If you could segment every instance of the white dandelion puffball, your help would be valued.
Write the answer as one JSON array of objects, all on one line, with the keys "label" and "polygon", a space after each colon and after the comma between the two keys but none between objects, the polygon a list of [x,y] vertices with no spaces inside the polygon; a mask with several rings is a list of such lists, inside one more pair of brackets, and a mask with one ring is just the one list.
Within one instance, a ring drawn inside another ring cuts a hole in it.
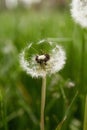
[{"label": "white dandelion puffball", "polygon": [[65,53],[61,46],[58,45],[50,41],[46,40],[42,40],[39,42],[34,44],[34,43],[29,44],[22,52],[20,55],[20,63],[22,67],[27,73],[28,74],[29,74],[33,77],[43,77],[47,75],[50,75],[59,71],[62,69],[65,63],[66,59]]},{"label": "white dandelion puffball", "polygon": [[76,22],[77,23],[78,23],[83,27],[87,27],[87,0],[72,0],[71,7],[71,14],[74,19]]}]

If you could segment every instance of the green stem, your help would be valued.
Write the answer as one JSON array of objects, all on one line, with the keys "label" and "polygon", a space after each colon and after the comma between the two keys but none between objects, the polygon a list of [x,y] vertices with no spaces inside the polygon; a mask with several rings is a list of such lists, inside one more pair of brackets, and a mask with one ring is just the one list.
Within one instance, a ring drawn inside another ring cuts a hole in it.
[{"label": "green stem", "polygon": [[85,102],[85,106],[84,119],[83,130],[87,130],[87,96],[86,94]]},{"label": "green stem", "polygon": [[4,98],[3,107],[3,119],[4,117],[3,121],[5,130],[8,130],[7,125],[7,117],[6,119],[7,115],[6,104],[5,100]]},{"label": "green stem", "polygon": [[66,106],[67,105],[67,101],[68,103],[66,95],[62,86],[60,86],[61,93],[65,102]]},{"label": "green stem", "polygon": [[44,111],[45,105],[46,91],[46,76],[42,78],[42,84],[41,97],[41,123],[40,121],[41,125],[40,123],[41,130],[44,130]]},{"label": "green stem", "polygon": [[[81,91],[83,89],[85,93],[85,82],[84,84],[85,80],[84,81],[85,77],[85,51],[86,53],[85,44],[86,46],[85,39],[85,29],[81,30],[83,31],[82,34],[82,53],[81,57],[82,55],[81,60],[81,80],[80,78],[81,82],[81,89],[82,87]],[[83,129],[83,130],[87,130],[87,93],[85,96],[85,105],[84,116]]]},{"label": "green stem", "polygon": [[7,125],[7,118],[6,120],[7,115],[7,111],[6,108],[7,110],[6,105],[6,100],[5,96],[6,92],[4,95],[4,90],[0,91],[2,92],[2,99],[0,105],[1,109],[1,113],[2,121],[4,128],[4,130],[8,130]]},{"label": "green stem", "polygon": [[81,74],[81,80],[80,78],[81,82],[81,86],[80,84],[81,88],[84,88],[84,74],[85,68],[84,70],[85,62],[85,37],[84,32],[85,30],[83,28],[82,33],[82,47],[81,60],[81,72],[80,70]]},{"label": "green stem", "polygon": [[75,100],[78,94],[78,91],[77,91],[70,104],[69,107],[68,107],[66,112],[65,113],[65,117],[64,115],[63,119],[58,125],[55,130],[61,130],[61,128],[63,124],[67,118],[69,114]]}]

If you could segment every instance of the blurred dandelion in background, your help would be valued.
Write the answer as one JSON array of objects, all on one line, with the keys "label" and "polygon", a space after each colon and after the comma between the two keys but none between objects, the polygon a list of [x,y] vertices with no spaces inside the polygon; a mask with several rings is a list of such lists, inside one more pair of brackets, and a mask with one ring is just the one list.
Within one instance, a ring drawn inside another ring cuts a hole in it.
[{"label": "blurred dandelion in background", "polygon": [[29,8],[30,7],[34,4],[40,3],[42,1],[40,0],[21,0],[21,2],[22,2],[24,6]]},{"label": "blurred dandelion in background", "polygon": [[[81,94],[82,92],[86,87],[85,87],[86,85],[84,81],[85,81],[85,70],[86,56],[85,57],[86,51],[86,36],[85,38],[86,33],[86,29],[85,29],[87,26],[87,0],[72,0],[71,7],[71,14],[75,21],[77,23],[83,27],[81,30],[81,36],[80,36],[82,41],[81,56],[81,63],[80,67],[81,65],[80,69],[81,67],[80,74],[80,84],[82,89],[81,90]],[[87,92],[85,95],[85,102],[84,115],[83,130],[86,130],[87,128]]]},{"label": "blurred dandelion in background", "polygon": [[87,0],[72,0],[71,7],[71,14],[74,19],[76,23],[78,23],[83,27],[87,27]]},{"label": "blurred dandelion in background", "polygon": [[4,1],[6,2],[6,7],[9,8],[16,8],[18,4],[18,1],[16,0],[8,0]]}]

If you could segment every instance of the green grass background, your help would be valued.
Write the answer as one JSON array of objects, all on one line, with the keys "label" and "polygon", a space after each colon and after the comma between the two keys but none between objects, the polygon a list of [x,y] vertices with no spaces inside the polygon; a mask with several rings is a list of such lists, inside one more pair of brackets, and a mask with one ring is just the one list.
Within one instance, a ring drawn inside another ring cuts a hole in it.
[{"label": "green grass background", "polygon": [[[42,39],[47,38],[54,38],[57,42],[63,46],[66,52],[67,58],[66,64],[63,70],[55,75],[50,76],[52,77],[47,77],[47,95],[46,99],[45,118],[45,130],[54,130],[58,124],[63,118],[66,111],[74,96],[77,91],[79,92],[77,97],[70,110],[68,116],[61,129],[62,130],[82,130],[83,125],[84,103],[84,98],[87,91],[87,85],[86,87],[87,79],[87,62],[86,58],[87,52],[87,43],[85,47],[86,51],[85,53],[84,74],[84,80],[81,74],[81,64],[82,44],[83,40],[82,39],[82,28],[76,25],[73,21],[68,10],[62,11],[63,12],[57,11],[29,11],[23,11],[16,10],[18,11],[6,11],[0,12],[0,130],[39,130],[40,113],[41,87],[41,79],[35,79],[26,74],[20,67],[19,60],[19,55],[21,51],[25,46],[31,42],[36,42]],[[70,81],[75,83],[75,87],[68,87]],[[70,40],[66,41],[58,40],[58,38],[64,39],[67,38]],[[87,33],[85,30],[85,42],[87,42]],[[82,87],[81,82],[84,82]],[[64,92],[66,94],[63,94],[63,90]]]}]

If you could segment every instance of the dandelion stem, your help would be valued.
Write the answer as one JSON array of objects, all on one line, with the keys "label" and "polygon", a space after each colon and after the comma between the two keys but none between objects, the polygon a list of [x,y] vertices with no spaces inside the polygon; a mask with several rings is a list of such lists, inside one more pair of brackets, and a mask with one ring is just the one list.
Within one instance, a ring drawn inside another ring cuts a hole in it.
[{"label": "dandelion stem", "polygon": [[46,91],[46,76],[42,78],[42,84],[41,97],[41,123],[40,121],[41,125],[40,123],[41,130],[44,130],[44,111],[45,105]]},{"label": "dandelion stem", "polygon": [[83,28],[82,33],[82,47],[81,60],[81,88],[84,88],[84,73],[85,69],[84,71],[85,61],[85,30]]},{"label": "dandelion stem", "polygon": [[84,115],[84,119],[83,130],[87,130],[87,96],[86,94],[85,103],[85,108]]},{"label": "dandelion stem", "polygon": [[[85,37],[85,29],[81,30],[83,31],[82,34],[82,53],[81,57],[82,55],[81,60],[81,88],[84,88],[84,89],[83,89],[85,93],[85,82],[84,78],[85,80],[85,51],[86,53],[85,44],[86,46]],[[87,130],[87,93],[85,96],[85,104],[84,117],[83,130]]]}]

